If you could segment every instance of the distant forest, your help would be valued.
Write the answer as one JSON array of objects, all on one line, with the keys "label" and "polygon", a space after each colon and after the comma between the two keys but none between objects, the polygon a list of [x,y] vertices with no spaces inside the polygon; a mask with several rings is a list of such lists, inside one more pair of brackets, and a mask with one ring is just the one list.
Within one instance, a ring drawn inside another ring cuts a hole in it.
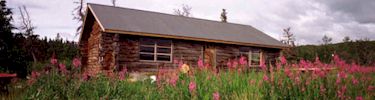
[{"label": "distant forest", "polygon": [[305,60],[314,61],[316,57],[320,57],[319,58],[322,62],[329,63],[332,61],[332,55],[335,54],[339,55],[340,58],[344,60],[348,63],[354,63],[362,65],[374,65],[375,63],[375,41],[369,41],[368,39],[364,39],[362,40],[350,41],[346,41],[341,43],[333,44],[312,45],[308,45],[298,46],[293,48],[287,49],[283,51],[288,60],[293,61],[297,61],[303,59]]}]

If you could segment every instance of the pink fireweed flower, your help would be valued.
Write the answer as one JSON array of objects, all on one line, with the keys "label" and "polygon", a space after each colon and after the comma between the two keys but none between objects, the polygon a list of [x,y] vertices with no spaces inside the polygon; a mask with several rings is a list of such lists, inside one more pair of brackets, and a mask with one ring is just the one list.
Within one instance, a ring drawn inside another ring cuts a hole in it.
[{"label": "pink fireweed flower", "polygon": [[57,59],[53,58],[51,58],[50,61],[51,64],[53,65],[57,64],[58,60],[57,62]]},{"label": "pink fireweed flower", "polygon": [[65,64],[61,63],[59,65],[59,71],[60,69],[61,73],[66,74],[68,72],[66,68]]},{"label": "pink fireweed flower", "polygon": [[299,78],[298,76],[294,78],[295,83],[300,84],[298,83],[302,83],[301,82],[300,76]]},{"label": "pink fireweed flower", "polygon": [[119,73],[119,78],[120,80],[124,80],[125,79],[126,71],[127,73],[127,68],[125,66]]},{"label": "pink fireweed flower", "polygon": [[82,80],[87,81],[89,78],[89,74],[86,72],[85,71],[82,75]]},{"label": "pink fireweed flower", "polygon": [[264,81],[269,81],[269,77],[266,75],[264,75],[263,78]]},{"label": "pink fireweed flower", "polygon": [[345,65],[345,61],[341,60],[338,55],[334,54],[333,57],[333,59],[336,65],[338,65],[340,67],[344,67]]},{"label": "pink fireweed flower", "polygon": [[280,63],[276,63],[276,69],[279,70],[281,69],[282,65]]},{"label": "pink fireweed flower", "polygon": [[360,70],[360,66],[354,63],[352,63],[350,69],[349,67],[349,72],[352,73],[359,72]]},{"label": "pink fireweed flower", "polygon": [[342,71],[338,73],[338,77],[341,78],[345,78],[343,79],[347,78],[347,74],[344,72]]},{"label": "pink fireweed flower", "polygon": [[340,90],[337,91],[338,96],[340,99],[344,99],[345,97],[345,95],[344,95],[347,89],[346,86],[342,86]]},{"label": "pink fireweed flower", "polygon": [[363,97],[362,96],[358,96],[357,95],[356,100],[363,100]]},{"label": "pink fireweed flower", "polygon": [[242,56],[241,56],[239,60],[240,65],[247,65],[247,62],[246,57]]},{"label": "pink fireweed flower", "polygon": [[357,85],[359,82],[357,79],[353,78],[352,80],[352,84]]},{"label": "pink fireweed flower", "polygon": [[288,76],[290,79],[292,77],[292,73],[289,68],[285,68],[284,70],[284,74]]},{"label": "pink fireweed flower", "polygon": [[232,68],[236,68],[238,66],[238,62],[235,60],[233,60],[232,63]]},{"label": "pink fireweed flower", "polygon": [[263,61],[261,61],[260,64],[261,69],[265,71],[266,69],[267,71],[267,67]]},{"label": "pink fireweed flower", "polygon": [[300,65],[299,66],[304,68],[308,68],[309,66],[308,62],[306,62],[306,61],[302,59],[301,61],[300,59]]},{"label": "pink fireweed flower", "polygon": [[336,84],[340,84],[341,83],[341,79],[339,78],[336,79]]},{"label": "pink fireweed flower", "polygon": [[31,76],[29,80],[27,81],[28,85],[32,85],[37,79],[40,75],[40,73],[35,71],[34,70],[31,74]]},{"label": "pink fireweed flower", "polygon": [[196,87],[196,83],[192,81],[192,82],[189,83],[189,87],[188,87],[190,92],[191,92],[195,91]]},{"label": "pink fireweed flower", "polygon": [[219,92],[214,92],[213,95],[213,100],[220,100],[220,97]]},{"label": "pink fireweed flower", "polygon": [[40,73],[35,71],[34,70],[31,74],[31,78],[35,79],[40,76]]},{"label": "pink fireweed flower", "polygon": [[287,62],[286,58],[283,56],[281,56],[280,59],[281,64],[285,65]]},{"label": "pink fireweed flower", "polygon": [[375,86],[368,86],[367,90],[370,91],[374,91],[375,90]]},{"label": "pink fireweed flower", "polygon": [[205,67],[203,62],[202,58],[199,58],[198,62],[197,62],[198,64],[198,68],[203,69]]},{"label": "pink fireweed flower", "polygon": [[176,86],[177,82],[179,78],[177,75],[173,75],[169,81],[169,82],[172,86]]},{"label": "pink fireweed flower", "polygon": [[79,58],[74,58],[72,62],[72,64],[75,68],[79,68],[77,67],[81,66],[81,62]]}]

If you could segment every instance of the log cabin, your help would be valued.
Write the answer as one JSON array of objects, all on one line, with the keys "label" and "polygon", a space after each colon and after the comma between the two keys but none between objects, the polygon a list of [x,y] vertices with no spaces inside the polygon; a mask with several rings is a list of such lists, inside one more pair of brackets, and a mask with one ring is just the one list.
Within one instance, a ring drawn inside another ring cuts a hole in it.
[{"label": "log cabin", "polygon": [[96,4],[88,4],[81,34],[80,32],[79,42],[83,66],[84,70],[95,73],[100,72],[118,70],[126,66],[129,71],[137,71],[150,72],[157,71],[158,67],[177,68],[176,61],[181,61],[193,67],[197,65],[198,59],[203,59],[204,63],[214,67],[226,67],[226,62],[230,59],[235,59],[240,56],[246,56],[249,66],[258,66],[261,62],[265,62],[269,64],[275,63],[276,59],[280,55],[280,51],[287,46],[275,39],[251,26],[232,23],[215,21],[188,17],[179,16],[161,13],[127,8],[109,6]]}]

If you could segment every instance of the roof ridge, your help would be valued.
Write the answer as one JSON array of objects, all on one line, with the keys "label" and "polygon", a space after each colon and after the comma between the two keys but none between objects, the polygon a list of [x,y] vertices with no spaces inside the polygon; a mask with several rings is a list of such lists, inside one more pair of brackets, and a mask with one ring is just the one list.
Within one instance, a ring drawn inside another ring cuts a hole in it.
[{"label": "roof ridge", "polygon": [[[146,12],[159,14],[171,16],[184,18],[189,19],[200,20],[204,21],[208,21],[217,23],[228,24],[238,25],[242,26],[251,27],[255,29],[256,28],[250,25],[236,23],[226,22],[221,22],[219,21],[206,19],[193,17],[187,17],[175,15],[166,13],[159,12],[153,11],[143,10],[131,8],[123,7],[115,6],[111,6],[102,4],[90,3],[86,3],[89,5],[96,5],[110,7],[122,9],[134,10],[137,11]],[[256,29],[256,30],[260,31],[257,29]]]}]

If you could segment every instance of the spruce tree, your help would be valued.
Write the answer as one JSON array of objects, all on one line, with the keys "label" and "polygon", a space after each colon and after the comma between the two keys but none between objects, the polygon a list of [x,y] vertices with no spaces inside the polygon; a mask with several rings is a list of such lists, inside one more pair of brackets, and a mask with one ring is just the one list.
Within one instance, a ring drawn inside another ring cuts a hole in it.
[{"label": "spruce tree", "polygon": [[[5,0],[1,0],[0,3],[1,7],[0,12],[0,50],[1,54],[4,54],[6,50],[7,50],[12,47],[13,43],[12,42],[13,38],[13,34],[11,30],[14,29],[13,25],[10,23],[12,19],[12,14],[11,9],[7,8],[6,6],[6,2]],[[1,59],[2,59],[4,55],[0,58]]]}]

